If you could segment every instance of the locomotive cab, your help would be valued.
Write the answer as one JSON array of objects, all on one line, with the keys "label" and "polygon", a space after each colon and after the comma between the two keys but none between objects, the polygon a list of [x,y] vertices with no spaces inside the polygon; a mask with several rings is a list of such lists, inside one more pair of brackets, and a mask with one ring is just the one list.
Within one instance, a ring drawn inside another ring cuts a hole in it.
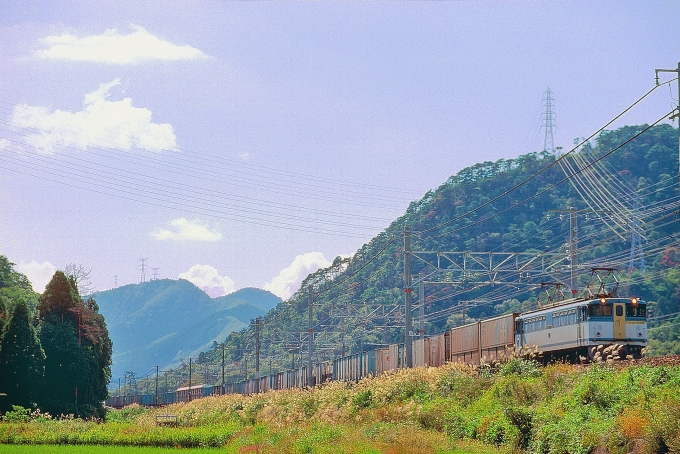
[{"label": "locomotive cab", "polygon": [[576,361],[581,357],[593,357],[595,350],[615,346],[620,357],[624,358],[629,355],[639,357],[643,348],[647,345],[646,303],[635,298],[617,298],[603,297],[598,299],[576,300],[521,314],[517,319],[515,325],[515,346],[518,351],[524,348],[536,348],[544,353],[544,363],[556,359],[566,359]]},{"label": "locomotive cab", "polygon": [[640,356],[642,348],[647,344],[646,303],[635,298],[626,299],[622,298],[604,298],[588,302],[588,337],[590,346],[619,344],[624,345],[626,355]]}]

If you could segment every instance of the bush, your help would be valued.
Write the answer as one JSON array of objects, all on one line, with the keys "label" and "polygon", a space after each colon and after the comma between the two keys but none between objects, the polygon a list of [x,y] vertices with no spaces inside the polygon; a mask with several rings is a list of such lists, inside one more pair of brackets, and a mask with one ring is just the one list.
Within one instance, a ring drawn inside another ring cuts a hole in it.
[{"label": "bush", "polygon": [[6,412],[2,418],[3,421],[10,422],[26,422],[30,421],[31,415],[31,411],[30,409],[15,405],[12,405],[12,410]]},{"label": "bush", "polygon": [[536,360],[514,357],[516,358],[511,358],[507,361],[501,364],[499,370],[499,374],[503,376],[514,375],[522,377],[540,377],[543,373],[541,365]]},{"label": "bush", "polygon": [[366,389],[359,392],[352,398],[352,402],[353,406],[357,409],[363,409],[370,408],[373,403],[373,393],[371,389]]}]

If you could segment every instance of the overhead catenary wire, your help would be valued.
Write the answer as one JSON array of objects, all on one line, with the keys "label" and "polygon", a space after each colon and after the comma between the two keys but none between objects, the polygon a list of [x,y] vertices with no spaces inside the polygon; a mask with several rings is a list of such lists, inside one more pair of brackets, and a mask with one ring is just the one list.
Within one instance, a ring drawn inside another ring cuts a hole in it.
[{"label": "overhead catenary wire", "polygon": [[[567,156],[595,137],[604,130],[624,115],[662,85],[675,81],[678,78],[656,85],[611,120],[588,137],[584,139],[577,145],[554,161],[549,164],[516,185],[490,200],[463,214],[431,228],[416,233],[421,236],[432,231],[439,229],[445,226],[463,219],[471,214],[489,206],[518,189],[544,173],[558,163]],[[653,124],[657,124],[675,111],[675,108]]]},{"label": "overhead catenary wire", "polygon": [[[350,197],[354,199],[372,199],[367,195],[380,193],[380,197],[384,202],[397,201],[401,203],[403,196],[397,194],[411,194],[415,196],[420,192],[407,189],[394,188],[314,176],[260,166],[205,153],[200,154],[196,152],[181,148],[156,152],[132,146],[126,151],[98,144],[87,147],[87,151],[74,145],[63,145],[50,154],[65,156],[62,151],[67,150],[80,155],[109,155],[120,161],[138,162],[147,167],[150,163],[155,169],[163,168],[178,171],[182,176],[189,172],[204,177],[219,174],[248,187],[264,189],[271,191],[287,193],[304,191],[306,197],[312,197],[320,191],[325,191],[324,198],[333,197],[333,192],[341,191],[345,196],[338,199]],[[2,130],[9,134],[25,133],[24,138],[28,133],[39,134],[50,134],[45,131],[30,127],[17,127],[8,123]],[[254,174],[255,178],[231,168],[240,167]],[[26,147],[40,149],[31,143],[23,142]],[[200,156],[200,159],[188,159],[189,156]]]},{"label": "overhead catenary wire", "polygon": [[[54,174],[77,178],[78,185],[72,184],[71,186],[82,188],[86,184],[85,181],[88,177],[97,176],[96,183],[97,187],[139,197],[143,196],[151,200],[164,202],[178,206],[186,206],[197,209],[201,208],[207,211],[213,211],[217,215],[227,210],[236,211],[240,213],[263,216],[271,219],[275,213],[255,206],[247,208],[230,204],[212,196],[208,199],[207,194],[202,197],[200,193],[196,195],[169,192],[159,188],[129,184],[123,180],[111,181],[106,179],[106,173],[90,170],[86,171],[73,166],[67,166],[73,173],[64,172],[64,164],[56,165],[47,160],[42,160],[38,162],[43,162],[42,166],[23,163],[24,167],[43,173],[50,178],[50,181],[54,181]],[[377,225],[368,225],[352,224],[341,222],[336,219],[323,219],[317,212],[317,217],[310,220],[300,215],[279,213],[278,217],[291,220],[306,221],[316,224],[345,227],[359,230],[364,229],[373,230],[380,227]],[[7,158],[11,162],[15,162],[11,155]],[[330,217],[331,213],[326,211],[325,216]],[[286,226],[293,226],[298,225],[289,223]],[[270,220],[269,225],[274,224]],[[140,193],[143,188],[144,192]],[[97,192],[101,192],[100,188]]]},{"label": "overhead catenary wire", "polygon": [[[83,158],[75,158],[68,156],[62,156],[66,161],[55,161],[46,156],[34,156],[33,160],[47,165],[55,171],[62,171],[64,176],[74,176],[82,180],[89,175],[93,174],[98,176],[97,182],[107,180],[114,184],[125,184],[127,188],[148,191],[157,191],[170,194],[185,194],[184,197],[202,199],[206,197],[219,200],[226,199],[233,203],[241,203],[247,206],[262,207],[268,207],[284,210],[288,212],[299,212],[307,215],[312,214],[328,216],[338,216],[337,212],[269,201],[216,190],[205,187],[182,183],[94,162]],[[383,222],[388,222],[389,218],[382,218],[374,216],[354,213],[342,213],[344,217]],[[15,158],[13,162],[21,165],[25,162]],[[92,167],[82,167],[83,162]],[[8,146],[18,152],[19,148]],[[64,172],[64,167],[71,170]],[[118,172],[112,175],[111,171]]]},{"label": "overhead catenary wire", "polygon": [[[511,206],[499,211],[493,213],[467,225],[456,228],[446,233],[449,234],[464,230],[480,224],[522,205],[553,189],[555,187],[567,181],[574,176],[573,174],[566,177],[529,197],[515,203]],[[591,166],[596,162],[605,158],[632,141],[665,119],[672,111],[665,114],[653,123],[644,129],[594,161],[587,166]],[[436,228],[434,227],[420,232],[420,234],[432,231]],[[436,227],[439,228],[447,224],[452,221],[449,221]],[[585,168],[574,171],[578,174],[583,171]],[[463,219],[463,215],[453,220],[458,220]],[[506,195],[511,191],[507,191],[502,195]],[[539,173],[544,171],[547,168],[543,168]],[[437,236],[431,236],[427,238],[433,238]]]}]

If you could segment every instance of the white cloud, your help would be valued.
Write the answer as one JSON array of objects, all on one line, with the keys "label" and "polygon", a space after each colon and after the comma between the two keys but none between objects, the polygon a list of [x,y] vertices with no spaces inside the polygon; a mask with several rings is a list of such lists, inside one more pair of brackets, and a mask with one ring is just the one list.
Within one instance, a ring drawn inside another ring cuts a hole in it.
[{"label": "white cloud", "polygon": [[226,276],[220,276],[218,272],[214,267],[207,265],[197,265],[192,266],[187,272],[179,274],[178,278],[187,280],[191,282],[206,293],[212,298],[227,295],[234,291],[235,284],[233,280]]},{"label": "white cloud", "polygon": [[246,152],[240,152],[239,154],[239,158],[244,161],[246,161],[250,160],[250,153]]},{"label": "white cloud", "polygon": [[57,36],[48,36],[42,40],[47,48],[36,51],[33,55],[39,58],[123,65],[136,64],[141,62],[155,60],[170,61],[203,59],[208,58],[203,52],[189,45],[177,45],[160,39],[141,27],[130,24],[133,31],[127,34],[122,34],[116,29],[108,29],[101,35],[90,35],[83,38],[67,33]]},{"label": "white cloud", "polygon": [[44,107],[22,104],[15,106],[11,119],[13,126],[21,128],[35,129],[40,131],[26,136],[26,141],[37,149],[40,154],[51,154],[61,147],[74,147],[84,150],[88,147],[100,146],[126,150],[138,148],[156,152],[176,149],[176,137],[170,124],[152,123],[152,112],[145,108],[133,107],[130,97],[117,101],[107,100],[111,88],[120,84],[120,80],[116,79],[109,83],[100,85],[98,89],[84,96],[84,110],[75,113],[59,110],[51,111]]},{"label": "white cloud", "polygon": [[155,240],[176,240],[191,241],[214,242],[219,241],[222,237],[221,233],[216,230],[211,230],[199,220],[188,220],[183,217],[170,221],[170,225],[175,227],[175,231],[159,228],[149,233]]},{"label": "white cloud", "polygon": [[264,285],[263,289],[269,291],[283,299],[288,299],[298,288],[300,284],[305,277],[321,268],[326,268],[332,264],[319,252],[311,252],[296,256],[291,265],[283,269],[278,276],[274,277],[271,282]]},{"label": "white cloud", "polygon": [[22,262],[15,267],[17,271],[27,276],[32,285],[33,290],[39,293],[43,293],[46,286],[52,278],[57,269],[54,265],[47,261],[40,263],[34,260],[28,263]]}]

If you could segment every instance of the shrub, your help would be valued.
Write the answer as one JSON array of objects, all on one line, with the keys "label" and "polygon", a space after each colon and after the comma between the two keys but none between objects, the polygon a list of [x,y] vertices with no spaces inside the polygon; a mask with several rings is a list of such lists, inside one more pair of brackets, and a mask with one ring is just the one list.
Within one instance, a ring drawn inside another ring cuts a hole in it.
[{"label": "shrub", "polygon": [[15,405],[12,405],[12,410],[8,411],[3,415],[2,420],[8,422],[28,422],[30,419],[31,411],[30,409]]},{"label": "shrub", "polygon": [[373,393],[371,389],[366,389],[358,392],[352,399],[352,405],[357,409],[363,409],[370,408],[373,403]]},{"label": "shrub", "polygon": [[132,422],[136,420],[138,416],[144,414],[148,412],[148,410],[141,406],[137,404],[133,404],[123,408],[119,410],[107,410],[105,417],[105,422]]},{"label": "shrub", "polygon": [[646,452],[652,453],[663,452],[680,452],[680,397],[676,394],[672,395],[664,395],[655,400],[652,406],[651,419],[648,426],[645,431],[644,438],[647,447]]},{"label": "shrub", "polygon": [[499,374],[503,376],[514,375],[521,377],[540,377],[542,374],[542,370],[541,366],[536,360],[514,357],[501,364],[499,370]]}]

